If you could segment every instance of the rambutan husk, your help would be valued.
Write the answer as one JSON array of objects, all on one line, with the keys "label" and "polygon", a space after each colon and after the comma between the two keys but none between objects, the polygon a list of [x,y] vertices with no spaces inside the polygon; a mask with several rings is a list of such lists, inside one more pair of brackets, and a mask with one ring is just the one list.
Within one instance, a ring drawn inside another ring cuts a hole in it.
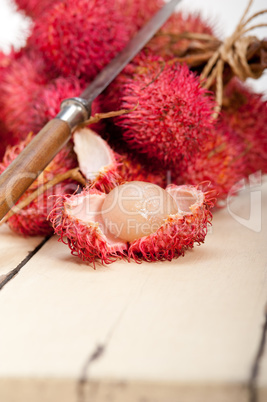
[{"label": "rambutan husk", "polygon": [[46,59],[48,65],[55,66],[60,74],[66,76],[72,75],[90,81],[94,78],[97,74],[119,51],[123,49],[129,40],[129,32],[125,23],[123,14],[118,8],[113,0],[99,0],[95,1],[81,0],[70,1],[68,0],[61,0],[43,14],[41,18],[36,19],[32,34],[28,41],[29,45],[38,48],[43,54]]},{"label": "rambutan husk", "polygon": [[[145,45],[145,49],[147,49],[154,54],[163,57],[164,59],[184,57],[189,53],[193,54],[194,50],[196,54],[203,53],[204,47],[203,43],[198,42],[196,38],[204,38],[210,36],[210,39],[213,39],[215,43],[219,42],[214,35],[214,29],[213,24],[203,19],[199,13],[191,14],[185,14],[182,12],[175,12],[168,20],[149,42]],[[189,32],[191,34],[201,34],[199,35],[195,35],[193,40],[188,36]],[[209,52],[213,49],[207,47],[205,52]]]},{"label": "rambutan husk", "polygon": [[69,97],[78,96],[84,87],[84,85],[77,78],[73,77],[63,78],[65,77],[52,78],[46,72],[46,66],[41,55],[35,51],[25,51],[19,58],[12,62],[8,69],[4,70],[0,83],[1,96],[0,105],[0,117],[4,122],[8,130],[19,140],[25,139],[29,132],[34,132],[36,135],[40,129],[60,111],[60,105],[62,100]]},{"label": "rambutan husk", "polygon": [[103,108],[118,109],[122,108],[131,109],[138,101],[138,107],[132,113],[114,118],[114,123],[119,127],[122,138],[128,144],[129,148],[147,155],[149,159],[156,160],[167,169],[177,167],[182,160],[191,163],[197,153],[201,152],[203,144],[215,135],[211,129],[213,125],[212,115],[215,104],[211,96],[201,87],[198,77],[189,70],[187,66],[172,61],[168,62],[158,56],[148,55],[142,52],[110,86],[103,100]]},{"label": "rambutan husk", "polygon": [[190,186],[176,186],[172,185],[166,189],[177,202],[178,210],[177,214],[169,216],[155,233],[132,242],[128,243],[112,236],[106,229],[101,216],[101,208],[107,195],[95,189],[85,189],[80,194],[59,197],[49,216],[56,234],[60,236],[59,241],[69,245],[72,254],[77,256],[84,261],[94,264],[98,261],[105,265],[120,259],[128,260],[132,259],[137,262],[148,261],[169,261],[184,254],[186,250],[193,247],[195,243],[203,243],[212,217],[210,210],[213,204],[208,192],[204,193],[196,187]]},{"label": "rambutan husk", "polygon": [[164,223],[155,233],[132,242],[129,247],[128,254],[130,258],[132,258],[137,262],[146,261],[150,262],[171,260],[180,256],[184,256],[186,250],[193,248],[195,243],[199,245],[203,243],[207,234],[208,226],[211,222],[212,217],[210,209],[213,205],[213,200],[209,197],[211,193],[204,193],[196,187],[185,185],[180,186],[170,185],[165,189],[176,200],[178,207],[178,214],[169,216]]},{"label": "rambutan husk", "polygon": [[226,87],[224,93],[224,98],[222,111],[219,119],[233,131],[235,136],[239,142],[243,144],[244,171],[244,175],[247,176],[260,170],[263,174],[267,173],[267,103],[262,94],[255,93],[246,85],[234,77]]},{"label": "rambutan husk", "polygon": [[46,10],[52,7],[55,3],[59,1],[60,0],[15,0],[16,5],[18,10],[23,12],[27,15],[33,19],[37,19],[36,18],[41,16]]}]

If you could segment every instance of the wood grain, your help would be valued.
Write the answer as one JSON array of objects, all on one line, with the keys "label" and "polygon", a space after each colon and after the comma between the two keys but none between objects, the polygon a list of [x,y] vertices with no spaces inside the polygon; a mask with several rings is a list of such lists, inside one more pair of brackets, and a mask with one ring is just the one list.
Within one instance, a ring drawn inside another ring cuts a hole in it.
[{"label": "wood grain", "polygon": [[[126,401],[214,402],[249,401],[248,382],[262,332],[267,294],[267,255],[266,248],[267,226],[267,184],[262,184],[244,191],[226,208],[215,213],[213,227],[204,244],[176,261],[152,264],[146,263],[140,264],[119,262],[107,267],[98,267],[94,270],[69,254],[68,248],[55,238],[50,239],[0,295],[1,338],[0,347],[0,378],[10,384],[2,388],[7,402],[20,399],[14,384],[19,381],[29,394],[37,395],[36,381],[43,381],[42,399],[46,389],[52,395],[49,402],[59,401],[60,392],[64,395],[63,385],[53,392],[53,381],[66,381],[73,390],[63,402],[89,402]],[[267,386],[267,357],[265,352],[260,363],[258,402],[265,401]],[[254,214],[251,208],[251,198],[258,213]],[[158,386],[158,397],[152,389]],[[127,384],[123,390],[117,384]]]},{"label": "wood grain", "polygon": [[0,176],[0,221],[26,190],[50,162],[69,139],[71,134],[69,125],[64,121],[57,119],[53,119],[36,135],[30,143],[9,166]]},{"label": "wood grain", "polygon": [[1,281],[1,276],[5,276],[7,274],[13,269],[39,244],[43,239],[42,237],[35,237],[25,238],[16,234],[10,230],[7,225],[0,226],[0,256],[1,254],[0,263],[0,283]]}]

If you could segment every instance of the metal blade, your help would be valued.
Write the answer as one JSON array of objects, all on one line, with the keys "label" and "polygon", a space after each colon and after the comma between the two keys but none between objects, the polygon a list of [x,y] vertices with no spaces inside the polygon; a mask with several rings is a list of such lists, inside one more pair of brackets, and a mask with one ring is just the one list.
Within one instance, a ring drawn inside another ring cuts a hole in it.
[{"label": "metal blade", "polygon": [[121,53],[120,53],[105,67],[101,71],[94,80],[84,91],[80,96],[90,106],[91,102],[100,94],[123,69],[144,46],[156,33],[172,14],[176,6],[181,0],[171,0],[161,9],[152,18],[134,37],[128,44]]}]

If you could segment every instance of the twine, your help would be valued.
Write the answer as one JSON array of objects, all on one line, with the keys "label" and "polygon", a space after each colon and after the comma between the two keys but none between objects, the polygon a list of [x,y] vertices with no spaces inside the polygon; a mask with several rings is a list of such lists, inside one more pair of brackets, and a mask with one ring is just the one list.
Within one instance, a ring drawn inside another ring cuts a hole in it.
[{"label": "twine", "polygon": [[246,19],[248,13],[254,0],[250,0],[241,19],[232,35],[225,40],[209,60],[202,72],[200,79],[205,80],[202,87],[209,89],[215,80],[216,90],[216,99],[217,105],[214,111],[213,117],[217,118],[222,106],[223,96],[223,72],[225,63],[229,64],[233,72],[240,80],[244,81],[248,78],[252,78],[257,79],[262,75],[262,71],[253,72],[247,60],[246,54],[249,46],[258,39],[254,36],[243,36],[248,32],[256,28],[267,26],[266,22],[248,27],[248,24],[258,16],[267,13],[267,9],[255,13],[250,17]]}]

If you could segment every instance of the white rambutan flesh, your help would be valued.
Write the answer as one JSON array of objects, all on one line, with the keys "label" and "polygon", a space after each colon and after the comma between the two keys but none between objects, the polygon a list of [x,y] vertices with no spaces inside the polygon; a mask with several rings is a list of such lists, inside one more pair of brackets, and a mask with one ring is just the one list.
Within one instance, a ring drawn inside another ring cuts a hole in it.
[{"label": "white rambutan flesh", "polygon": [[107,192],[114,188],[118,183],[120,176],[118,172],[118,163],[116,159],[116,155],[105,140],[100,137],[96,132],[88,128],[83,128],[75,131],[73,135],[74,146],[74,150],[76,154],[80,170],[90,185],[94,185],[98,190]]},{"label": "white rambutan flesh", "polygon": [[[207,194],[193,186],[170,186],[160,194],[154,184],[150,189],[146,188],[145,196],[141,197],[144,187],[149,183],[135,182],[142,190],[128,189],[122,185],[117,187],[113,194],[106,194],[94,189],[85,190],[79,194],[68,196],[59,197],[49,217],[56,233],[60,236],[60,240],[64,242],[66,238],[73,255],[77,255],[83,260],[94,263],[98,260],[106,264],[122,258],[129,260],[133,258],[136,262],[147,261],[170,260],[184,254],[187,249],[203,242],[207,233],[207,227],[211,220],[210,208],[212,205],[207,198]],[[127,233],[129,228],[127,218],[127,211],[133,214],[133,227],[143,228],[140,233]],[[126,234],[112,230],[110,226],[126,229]],[[120,208],[125,209],[126,217],[120,217]],[[124,194],[125,198],[120,199],[120,193]],[[107,210],[114,209],[109,216]],[[106,219],[111,221],[111,225],[107,224]],[[153,217],[149,221],[149,215]]]},{"label": "white rambutan flesh", "polygon": [[88,180],[93,181],[98,177],[100,171],[109,168],[114,162],[114,156],[112,151],[106,142],[96,133],[92,130],[88,128],[84,128],[76,131],[73,136],[74,146],[74,150],[77,155],[80,170],[83,174]]},{"label": "white rambutan flesh", "polygon": [[170,215],[176,214],[178,212],[176,204],[172,196],[159,186],[151,183],[137,181],[133,181],[114,188],[107,196],[103,204],[102,211],[102,215],[106,229],[115,236],[124,240],[130,242],[155,232],[163,224],[165,219]]}]

